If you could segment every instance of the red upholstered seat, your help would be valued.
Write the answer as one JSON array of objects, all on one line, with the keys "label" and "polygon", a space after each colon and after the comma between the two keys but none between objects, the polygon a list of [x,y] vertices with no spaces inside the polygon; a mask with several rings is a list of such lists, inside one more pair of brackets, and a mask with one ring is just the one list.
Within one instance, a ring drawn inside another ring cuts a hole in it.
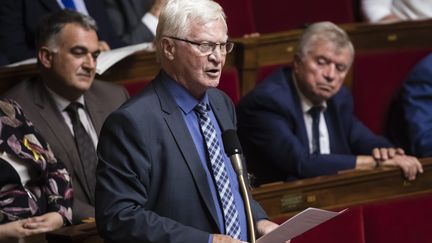
[{"label": "red upholstered seat", "polygon": [[256,31],[252,9],[251,4],[251,0],[215,0],[220,4],[224,10],[227,17],[228,33],[230,37],[241,37],[246,34],[254,33]]},{"label": "red upholstered seat", "polygon": [[305,0],[298,1],[276,0],[251,0],[252,4],[253,15],[255,19],[256,30],[260,33],[266,33],[282,31],[302,27],[306,24],[308,24],[319,21],[331,21],[337,24],[354,22],[353,0],[339,0],[327,1]]},{"label": "red upholstered seat", "polygon": [[[345,213],[322,224],[316,227],[293,239],[290,243],[310,243],[314,242],[327,243],[341,242],[348,243],[365,243],[364,234],[363,218],[362,207],[358,206],[350,209]],[[287,220],[287,218],[280,217],[272,220],[279,224],[280,224]]]},{"label": "red upholstered seat", "polygon": [[140,91],[146,86],[148,85],[150,81],[146,80],[143,80],[139,81],[131,83],[126,83],[122,85],[126,88],[130,96],[132,96],[136,94]]},{"label": "red upholstered seat", "polygon": [[240,98],[240,82],[239,75],[237,69],[233,68],[225,68],[223,70],[218,88],[226,93],[232,100],[235,105],[237,104]]},{"label": "red upholstered seat", "polygon": [[354,101],[355,113],[360,120],[374,132],[380,134],[385,134],[386,130],[386,126],[390,105],[397,95],[406,76],[414,65],[430,52],[430,50],[421,49],[419,50],[404,50],[379,52],[364,54],[357,54],[353,66],[353,73],[352,90]]},{"label": "red upholstered seat", "polygon": [[287,64],[274,64],[276,65],[271,65],[263,66],[259,67],[257,75],[256,84],[258,84],[262,81],[275,70],[282,67],[286,66],[290,66]]},{"label": "red upholstered seat", "polygon": [[400,243],[428,243],[432,242],[432,235],[431,231],[432,223],[432,194],[427,194],[429,195],[418,196],[414,198],[394,200],[387,202],[381,202],[363,206],[363,214],[365,226],[365,238],[367,243],[381,243],[385,242]]}]

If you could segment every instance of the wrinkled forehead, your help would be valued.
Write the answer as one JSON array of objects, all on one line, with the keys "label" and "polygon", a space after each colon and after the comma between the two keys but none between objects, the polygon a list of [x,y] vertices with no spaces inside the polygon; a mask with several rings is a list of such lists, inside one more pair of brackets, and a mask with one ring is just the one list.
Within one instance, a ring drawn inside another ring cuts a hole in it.
[{"label": "wrinkled forehead", "polygon": [[326,56],[329,58],[336,58],[340,59],[345,62],[349,65],[352,63],[353,59],[353,54],[351,49],[349,45],[341,45],[337,43],[331,41],[323,40],[316,40],[316,41],[309,43],[309,44],[305,51],[306,51],[305,55],[310,56],[310,55],[315,56]]},{"label": "wrinkled forehead", "polygon": [[210,20],[205,22],[197,20],[197,21],[190,22],[187,35],[188,36],[195,38],[210,38],[209,40],[216,38],[219,42],[221,38],[224,42],[228,37],[227,32],[227,27],[225,21],[222,19],[213,19],[215,20]]}]

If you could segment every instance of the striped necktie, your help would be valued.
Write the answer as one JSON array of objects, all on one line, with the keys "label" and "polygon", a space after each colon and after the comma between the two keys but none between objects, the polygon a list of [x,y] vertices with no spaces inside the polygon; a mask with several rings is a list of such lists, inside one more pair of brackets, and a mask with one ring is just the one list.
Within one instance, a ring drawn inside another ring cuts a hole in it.
[{"label": "striped necktie", "polygon": [[232,193],[229,179],[222,154],[221,146],[220,146],[215,128],[212,123],[208,114],[207,104],[199,103],[195,108],[196,113],[197,113],[201,130],[205,140],[207,149],[209,155],[212,172],[222,205],[225,223],[225,233],[230,236],[236,239],[240,239],[241,232],[239,220],[239,215],[235,205],[233,193]]}]

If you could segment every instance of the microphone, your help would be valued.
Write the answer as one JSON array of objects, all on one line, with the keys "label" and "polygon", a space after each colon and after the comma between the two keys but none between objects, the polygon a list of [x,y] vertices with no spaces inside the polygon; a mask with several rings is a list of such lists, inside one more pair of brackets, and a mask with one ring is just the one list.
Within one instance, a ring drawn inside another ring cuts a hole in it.
[{"label": "microphone", "polygon": [[225,152],[230,159],[234,169],[237,175],[246,213],[247,220],[249,233],[249,239],[251,243],[255,243],[256,239],[255,234],[254,223],[253,219],[252,212],[250,205],[249,195],[244,178],[242,159],[242,151],[240,143],[237,135],[235,130],[230,129],[222,132],[222,138]]},{"label": "microphone", "polygon": [[243,169],[242,160],[241,156],[242,152],[241,146],[237,135],[235,130],[231,129],[223,132],[222,137],[225,152],[230,159],[233,165],[235,171],[237,175],[242,175],[243,173]]}]

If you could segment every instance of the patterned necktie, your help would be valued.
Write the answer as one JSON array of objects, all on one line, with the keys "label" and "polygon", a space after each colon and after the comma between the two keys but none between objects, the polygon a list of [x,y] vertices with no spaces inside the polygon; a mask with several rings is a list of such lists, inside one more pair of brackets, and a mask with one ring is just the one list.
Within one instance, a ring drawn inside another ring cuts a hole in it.
[{"label": "patterned necktie", "polygon": [[313,106],[309,111],[310,116],[311,114],[312,120],[312,153],[315,154],[320,154],[320,135],[319,131],[320,115],[323,108],[321,107],[323,106]]},{"label": "patterned necktie", "polygon": [[76,7],[73,0],[61,0],[61,1],[63,4],[65,9],[76,10]]},{"label": "patterned necktie", "polygon": [[83,108],[80,103],[72,102],[66,109],[70,117],[73,128],[75,141],[79,153],[81,165],[83,170],[85,174],[87,185],[89,189],[90,193],[90,201],[94,203],[94,198],[93,193],[95,190],[95,175],[96,171],[97,157],[93,142],[90,136],[85,129],[81,122],[79,118],[78,109]]},{"label": "patterned necktie", "polygon": [[241,230],[240,228],[238,211],[235,205],[233,193],[232,193],[229,179],[222,154],[221,148],[219,144],[215,128],[212,123],[208,114],[206,104],[200,103],[194,108],[198,116],[201,130],[205,140],[209,156],[214,179],[216,183],[217,188],[222,205],[225,223],[226,234],[236,239],[240,239]]}]

